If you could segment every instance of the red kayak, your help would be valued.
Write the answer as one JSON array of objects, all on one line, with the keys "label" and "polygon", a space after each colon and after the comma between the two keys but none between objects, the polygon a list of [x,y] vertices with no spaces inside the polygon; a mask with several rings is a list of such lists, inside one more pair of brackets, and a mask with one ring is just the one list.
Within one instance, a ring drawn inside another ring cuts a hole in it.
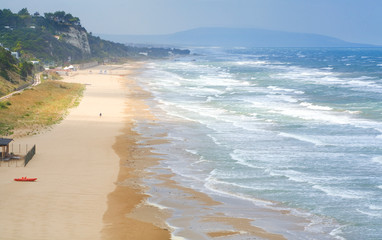
[{"label": "red kayak", "polygon": [[13,180],[18,181],[25,181],[32,182],[37,180],[37,178],[32,178],[22,177],[20,178],[16,178]]}]

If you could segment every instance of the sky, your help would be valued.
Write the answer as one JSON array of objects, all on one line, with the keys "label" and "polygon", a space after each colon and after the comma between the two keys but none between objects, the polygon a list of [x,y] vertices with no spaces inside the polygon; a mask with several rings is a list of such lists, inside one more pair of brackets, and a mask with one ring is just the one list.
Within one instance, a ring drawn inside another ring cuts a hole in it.
[{"label": "sky", "polygon": [[0,0],[0,9],[9,9],[16,12],[25,7],[32,13],[37,11],[41,14],[47,12],[64,11],[80,18],[83,27],[95,34],[116,34],[120,35],[135,34],[167,34],[202,27],[222,27],[255,28],[293,32],[322,34],[351,42],[382,45],[382,0],[59,0]]}]

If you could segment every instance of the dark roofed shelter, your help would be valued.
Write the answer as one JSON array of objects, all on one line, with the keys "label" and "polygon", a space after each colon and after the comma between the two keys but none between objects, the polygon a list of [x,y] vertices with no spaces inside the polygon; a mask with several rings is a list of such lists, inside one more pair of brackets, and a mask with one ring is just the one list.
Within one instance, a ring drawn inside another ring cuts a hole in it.
[{"label": "dark roofed shelter", "polygon": [[0,155],[1,159],[7,158],[5,157],[9,156],[9,145],[11,141],[12,143],[13,139],[4,138],[0,138],[0,145],[2,148],[1,157]]}]

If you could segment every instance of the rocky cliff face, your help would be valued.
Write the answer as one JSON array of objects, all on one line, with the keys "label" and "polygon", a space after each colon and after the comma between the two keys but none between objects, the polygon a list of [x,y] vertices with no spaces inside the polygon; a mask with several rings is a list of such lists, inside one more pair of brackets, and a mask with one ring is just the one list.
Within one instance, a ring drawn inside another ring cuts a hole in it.
[{"label": "rocky cliff face", "polygon": [[69,30],[64,32],[60,32],[60,34],[63,38],[63,41],[79,49],[82,53],[86,55],[90,55],[91,51],[88,39],[86,30],[79,29],[74,27],[69,27]]}]

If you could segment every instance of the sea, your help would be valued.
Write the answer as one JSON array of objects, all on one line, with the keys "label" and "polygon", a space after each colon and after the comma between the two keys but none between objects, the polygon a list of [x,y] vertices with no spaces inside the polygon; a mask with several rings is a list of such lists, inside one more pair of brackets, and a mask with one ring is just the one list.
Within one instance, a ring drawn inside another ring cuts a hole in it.
[{"label": "sea", "polygon": [[[167,143],[152,145],[152,152],[161,157],[160,164],[147,170],[155,175],[172,174],[171,178],[179,185],[205,194],[222,204],[211,207],[185,196],[190,193],[163,187],[159,178],[145,180],[150,187],[148,202],[162,209],[170,209],[173,213],[167,224],[173,228],[173,237],[179,239],[189,239],[185,233],[194,229],[195,239],[209,239],[205,232],[222,226],[208,224],[206,217],[219,215],[250,219],[253,224],[269,232],[281,234],[288,239],[382,239],[382,48],[227,48],[212,47],[208,48],[193,48],[190,56],[162,60],[154,60],[146,63],[135,79],[141,87],[153,95],[146,101],[156,118],[155,125],[138,119],[135,130],[147,138],[165,139]],[[252,239],[233,235],[221,239]]]}]

